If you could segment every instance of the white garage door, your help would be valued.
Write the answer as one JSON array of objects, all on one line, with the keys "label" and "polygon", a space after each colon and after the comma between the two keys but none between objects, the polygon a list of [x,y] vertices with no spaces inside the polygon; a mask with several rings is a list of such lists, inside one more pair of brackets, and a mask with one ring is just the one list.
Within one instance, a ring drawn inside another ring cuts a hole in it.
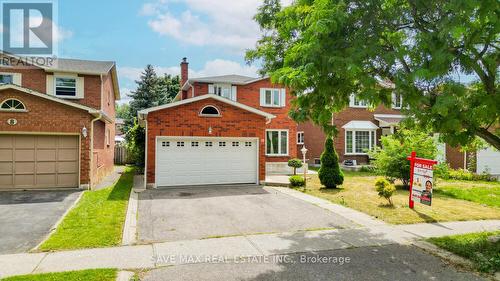
[{"label": "white garage door", "polygon": [[477,171],[478,173],[487,172],[490,174],[495,175],[500,175],[500,152],[497,151],[490,147],[486,149],[478,151],[477,156]]},{"label": "white garage door", "polygon": [[156,150],[156,186],[172,186],[214,184],[258,183],[258,145],[256,139],[211,138],[158,138]]}]

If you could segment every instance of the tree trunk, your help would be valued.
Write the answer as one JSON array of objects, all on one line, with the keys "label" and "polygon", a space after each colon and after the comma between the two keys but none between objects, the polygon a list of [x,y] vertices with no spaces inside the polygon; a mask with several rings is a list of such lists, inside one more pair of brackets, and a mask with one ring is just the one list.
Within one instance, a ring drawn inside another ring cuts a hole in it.
[{"label": "tree trunk", "polygon": [[482,128],[479,128],[477,132],[477,136],[478,136],[494,147],[498,150],[500,150],[500,137],[492,133],[486,129]]}]

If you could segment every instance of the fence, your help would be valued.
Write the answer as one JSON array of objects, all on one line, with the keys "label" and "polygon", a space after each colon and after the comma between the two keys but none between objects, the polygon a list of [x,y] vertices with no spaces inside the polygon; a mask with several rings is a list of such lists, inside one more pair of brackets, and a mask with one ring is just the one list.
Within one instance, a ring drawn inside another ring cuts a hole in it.
[{"label": "fence", "polygon": [[114,157],[114,163],[117,164],[121,165],[128,164],[128,156],[127,149],[125,146],[117,145],[115,146]]}]

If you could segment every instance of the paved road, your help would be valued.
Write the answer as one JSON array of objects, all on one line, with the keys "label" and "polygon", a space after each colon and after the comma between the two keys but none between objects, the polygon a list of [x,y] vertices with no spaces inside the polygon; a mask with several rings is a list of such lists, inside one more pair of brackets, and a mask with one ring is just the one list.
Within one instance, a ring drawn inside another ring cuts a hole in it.
[{"label": "paved road", "polygon": [[281,261],[276,260],[268,262],[263,262],[247,259],[245,263],[210,263],[179,265],[153,270],[145,274],[140,280],[146,281],[215,280],[223,281],[230,280],[253,280],[257,281],[270,280],[295,280],[300,281],[343,280],[362,281],[405,280],[452,280],[459,281],[486,280],[469,272],[461,272],[445,263],[438,258],[424,252],[414,247],[399,245],[387,245],[379,247],[367,247],[289,255]]},{"label": "paved road", "polygon": [[52,227],[79,196],[79,191],[15,191],[11,192],[0,192],[0,254],[5,254],[26,252],[34,247],[43,240]]},{"label": "paved road", "polygon": [[352,222],[339,215],[304,201],[287,195],[272,189],[253,185],[239,186],[217,186],[195,187],[176,189],[168,189],[148,190],[139,194],[138,225],[138,235],[139,241],[145,242],[187,240],[221,236],[294,231],[327,228],[349,228],[357,226]]}]

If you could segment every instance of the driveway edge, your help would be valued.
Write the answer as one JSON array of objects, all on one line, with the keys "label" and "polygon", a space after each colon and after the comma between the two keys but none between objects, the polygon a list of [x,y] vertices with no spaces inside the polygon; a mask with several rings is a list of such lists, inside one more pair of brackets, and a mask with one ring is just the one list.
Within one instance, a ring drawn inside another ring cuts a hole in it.
[{"label": "driveway edge", "polygon": [[140,192],[143,180],[143,177],[140,175],[134,175],[134,183],[130,193],[126,215],[125,221],[122,234],[122,241],[121,245],[125,246],[126,245],[132,245],[137,243],[137,226],[138,204],[138,192]]},{"label": "driveway edge", "polygon": [[37,251],[40,246],[47,241],[64,219],[69,213],[69,212],[73,210],[82,198],[85,191],[81,191],[77,198],[72,204],[63,214],[59,219],[52,227],[49,232],[40,243],[38,243],[35,247],[30,250],[29,251],[29,252],[33,252]]}]

